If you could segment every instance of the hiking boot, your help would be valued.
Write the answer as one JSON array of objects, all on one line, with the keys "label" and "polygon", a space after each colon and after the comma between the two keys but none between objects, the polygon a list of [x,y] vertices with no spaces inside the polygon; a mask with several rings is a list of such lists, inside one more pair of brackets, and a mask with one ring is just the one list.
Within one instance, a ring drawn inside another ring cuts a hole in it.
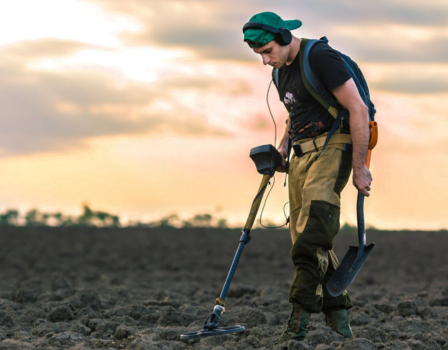
[{"label": "hiking boot", "polygon": [[310,312],[303,308],[297,303],[292,303],[292,310],[289,318],[287,324],[286,330],[282,334],[275,344],[275,345],[292,340],[300,341],[306,338],[307,333],[307,329],[310,319]]},{"label": "hiking boot", "polygon": [[340,309],[338,310],[334,310],[325,312],[326,325],[330,327],[334,331],[341,335],[345,338],[353,338],[353,334],[350,326],[348,317],[346,309]]}]

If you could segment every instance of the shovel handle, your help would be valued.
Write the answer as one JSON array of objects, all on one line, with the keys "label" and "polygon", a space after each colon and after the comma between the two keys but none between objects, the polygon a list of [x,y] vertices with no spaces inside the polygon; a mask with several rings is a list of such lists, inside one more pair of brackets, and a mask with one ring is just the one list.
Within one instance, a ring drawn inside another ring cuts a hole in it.
[{"label": "shovel handle", "polygon": [[357,225],[358,231],[359,247],[358,256],[362,254],[366,245],[366,234],[365,230],[364,211],[364,195],[359,191],[358,190],[357,203]]},{"label": "shovel handle", "polygon": [[[358,234],[359,243],[358,258],[362,255],[366,246],[366,237],[364,215],[364,195],[358,190],[357,205],[357,212]],[[371,152],[376,145],[378,140],[378,124],[374,121],[369,121],[370,134],[370,138],[366,160],[366,165],[369,169],[371,158]]]}]

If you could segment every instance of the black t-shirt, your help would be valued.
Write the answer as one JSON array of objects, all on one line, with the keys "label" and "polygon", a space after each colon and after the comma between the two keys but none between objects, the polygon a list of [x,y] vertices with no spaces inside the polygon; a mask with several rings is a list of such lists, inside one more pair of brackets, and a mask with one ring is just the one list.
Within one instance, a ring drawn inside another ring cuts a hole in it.
[{"label": "black t-shirt", "polygon": [[[285,65],[279,69],[279,79],[278,90],[280,98],[288,111],[291,122],[292,132],[292,137],[294,141],[317,136],[325,132],[329,131],[334,122],[334,118],[330,114],[308,91],[302,83],[299,60],[299,53],[289,66]],[[322,42],[315,45],[310,52],[310,63],[313,71],[317,77],[330,92],[351,78],[351,76],[339,55],[327,44]]]}]

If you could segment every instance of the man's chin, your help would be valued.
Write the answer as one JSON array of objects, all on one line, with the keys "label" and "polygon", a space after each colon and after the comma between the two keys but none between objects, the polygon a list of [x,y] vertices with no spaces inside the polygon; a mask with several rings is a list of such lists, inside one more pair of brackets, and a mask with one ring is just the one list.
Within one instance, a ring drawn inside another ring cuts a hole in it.
[{"label": "man's chin", "polygon": [[285,65],[280,63],[275,63],[275,64],[271,66],[274,68],[279,69],[283,67]]}]

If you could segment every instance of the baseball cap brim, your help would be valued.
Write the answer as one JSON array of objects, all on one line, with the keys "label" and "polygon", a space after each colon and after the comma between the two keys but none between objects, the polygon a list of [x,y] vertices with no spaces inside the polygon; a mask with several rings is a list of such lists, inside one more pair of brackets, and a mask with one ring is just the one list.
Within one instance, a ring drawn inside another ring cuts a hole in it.
[{"label": "baseball cap brim", "polygon": [[290,30],[293,30],[298,28],[302,26],[302,22],[299,20],[287,20],[285,21],[284,22],[284,27]]}]

